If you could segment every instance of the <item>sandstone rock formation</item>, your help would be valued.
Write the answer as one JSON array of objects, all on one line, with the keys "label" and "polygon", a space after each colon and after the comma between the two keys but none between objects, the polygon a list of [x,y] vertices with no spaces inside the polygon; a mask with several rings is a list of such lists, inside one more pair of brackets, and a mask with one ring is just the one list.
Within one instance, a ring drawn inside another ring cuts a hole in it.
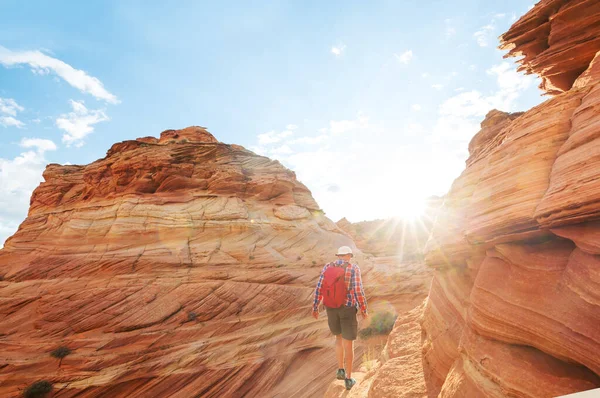
[{"label": "sandstone rock formation", "polygon": [[446,197],[428,244],[426,257],[428,264],[436,269],[423,320],[423,362],[428,395],[444,397],[483,396],[549,397],[600,387],[600,157],[600,2],[593,1],[542,0],[502,36],[502,47],[510,50],[509,56],[522,56],[520,69],[541,75],[544,89],[555,97],[522,114],[507,114],[492,110],[483,123],[481,132],[472,139],[467,168],[455,182]]},{"label": "sandstone rock formation", "polygon": [[[321,372],[334,371],[336,363],[321,352],[330,341],[325,319],[316,321],[309,316],[314,282],[322,266],[338,245],[355,245],[336,225],[324,216],[308,190],[283,165],[237,146],[220,143],[202,127],[164,131],[159,139],[148,137],[112,145],[106,157],[84,166],[50,164],[44,173],[45,181],[34,191],[28,216],[0,254],[0,397],[13,397],[37,379],[51,380],[57,397],[125,396],[129,397],[252,396],[313,396],[322,394],[331,380],[321,378]],[[396,294],[391,286],[368,293],[391,302]],[[51,351],[62,346],[73,351],[61,360],[50,356]],[[361,263],[366,282],[372,268]]]}]

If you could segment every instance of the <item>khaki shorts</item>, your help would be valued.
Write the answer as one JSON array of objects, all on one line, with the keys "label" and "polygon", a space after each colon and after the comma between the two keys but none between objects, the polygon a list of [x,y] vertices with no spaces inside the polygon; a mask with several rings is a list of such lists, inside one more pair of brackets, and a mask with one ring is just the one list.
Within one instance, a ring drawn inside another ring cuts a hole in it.
[{"label": "khaki shorts", "polygon": [[342,335],[342,338],[346,340],[357,340],[358,327],[357,314],[358,311],[356,307],[350,307],[344,306],[339,308],[329,308],[325,307],[327,312],[329,329],[335,335]]}]

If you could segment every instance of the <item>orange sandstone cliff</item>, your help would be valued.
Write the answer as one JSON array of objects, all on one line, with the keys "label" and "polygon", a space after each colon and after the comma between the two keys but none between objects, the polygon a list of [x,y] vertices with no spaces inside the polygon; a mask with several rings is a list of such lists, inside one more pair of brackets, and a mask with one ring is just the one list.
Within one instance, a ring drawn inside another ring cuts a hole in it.
[{"label": "orange sandstone cliff", "polygon": [[600,1],[543,0],[518,21],[501,37],[502,48],[510,50],[509,55],[521,57],[521,70],[542,76],[542,86],[553,98],[522,114],[507,114],[492,110],[471,143],[467,168],[454,183],[440,212],[427,248],[426,261],[436,270],[423,318],[423,364],[428,395],[444,397],[549,397],[600,387]]},{"label": "orange sandstone cliff", "polygon": [[[316,321],[309,316],[315,278],[339,245],[355,245],[336,225],[324,216],[308,190],[283,165],[237,146],[220,143],[202,127],[164,131],[159,139],[148,137],[115,144],[104,158],[85,166],[48,165],[44,173],[44,181],[33,193],[28,217],[0,252],[0,397],[18,396],[25,387],[40,379],[54,383],[54,396],[67,397],[125,396],[129,397],[254,396],[319,396],[329,383],[320,372],[334,373],[335,361],[322,352],[330,353],[326,320]],[[72,352],[61,360],[49,354],[61,346]],[[382,298],[393,292],[393,284],[370,294]],[[364,264],[365,279],[369,278],[370,268]]]}]

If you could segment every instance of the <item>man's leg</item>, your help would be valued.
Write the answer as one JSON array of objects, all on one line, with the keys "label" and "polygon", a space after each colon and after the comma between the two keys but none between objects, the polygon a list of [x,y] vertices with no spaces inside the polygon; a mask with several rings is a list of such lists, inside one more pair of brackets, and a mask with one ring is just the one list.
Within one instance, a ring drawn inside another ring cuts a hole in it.
[{"label": "man's leg", "polygon": [[345,368],[346,379],[350,379],[352,372],[352,366],[354,358],[354,340],[356,340],[358,332],[358,324],[356,315],[357,309],[353,307],[346,307],[343,311],[341,320],[342,336],[342,343],[344,348]]},{"label": "man's leg", "polygon": [[335,348],[338,365],[338,371],[336,375],[339,379],[345,377],[345,373],[339,369],[343,369],[344,363],[344,350],[342,342],[342,329],[339,309],[334,309],[326,308],[327,312],[329,329],[336,337]]},{"label": "man's leg", "polygon": [[351,378],[354,355],[353,350],[354,349],[353,340],[350,340],[342,339],[344,349],[343,349],[345,356],[345,370],[346,378]]},{"label": "man's leg", "polygon": [[335,336],[336,338],[336,354],[338,365],[338,369],[343,369],[344,367],[344,347],[342,341],[343,340],[341,334]]}]

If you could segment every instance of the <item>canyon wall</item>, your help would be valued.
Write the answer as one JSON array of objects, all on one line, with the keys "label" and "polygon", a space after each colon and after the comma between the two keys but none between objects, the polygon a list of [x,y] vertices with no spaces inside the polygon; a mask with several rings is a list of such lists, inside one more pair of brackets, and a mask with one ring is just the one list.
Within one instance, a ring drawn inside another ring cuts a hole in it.
[{"label": "canyon wall", "polygon": [[508,50],[508,56],[520,56],[521,71],[541,75],[543,88],[554,97],[522,114],[509,114],[497,111],[490,112],[469,147],[470,153],[466,169],[454,183],[438,216],[426,249],[426,261],[436,271],[422,321],[423,337],[423,365],[428,396],[550,397],[600,387],[600,25],[600,1],[543,0],[518,21],[501,38],[501,48]]}]

